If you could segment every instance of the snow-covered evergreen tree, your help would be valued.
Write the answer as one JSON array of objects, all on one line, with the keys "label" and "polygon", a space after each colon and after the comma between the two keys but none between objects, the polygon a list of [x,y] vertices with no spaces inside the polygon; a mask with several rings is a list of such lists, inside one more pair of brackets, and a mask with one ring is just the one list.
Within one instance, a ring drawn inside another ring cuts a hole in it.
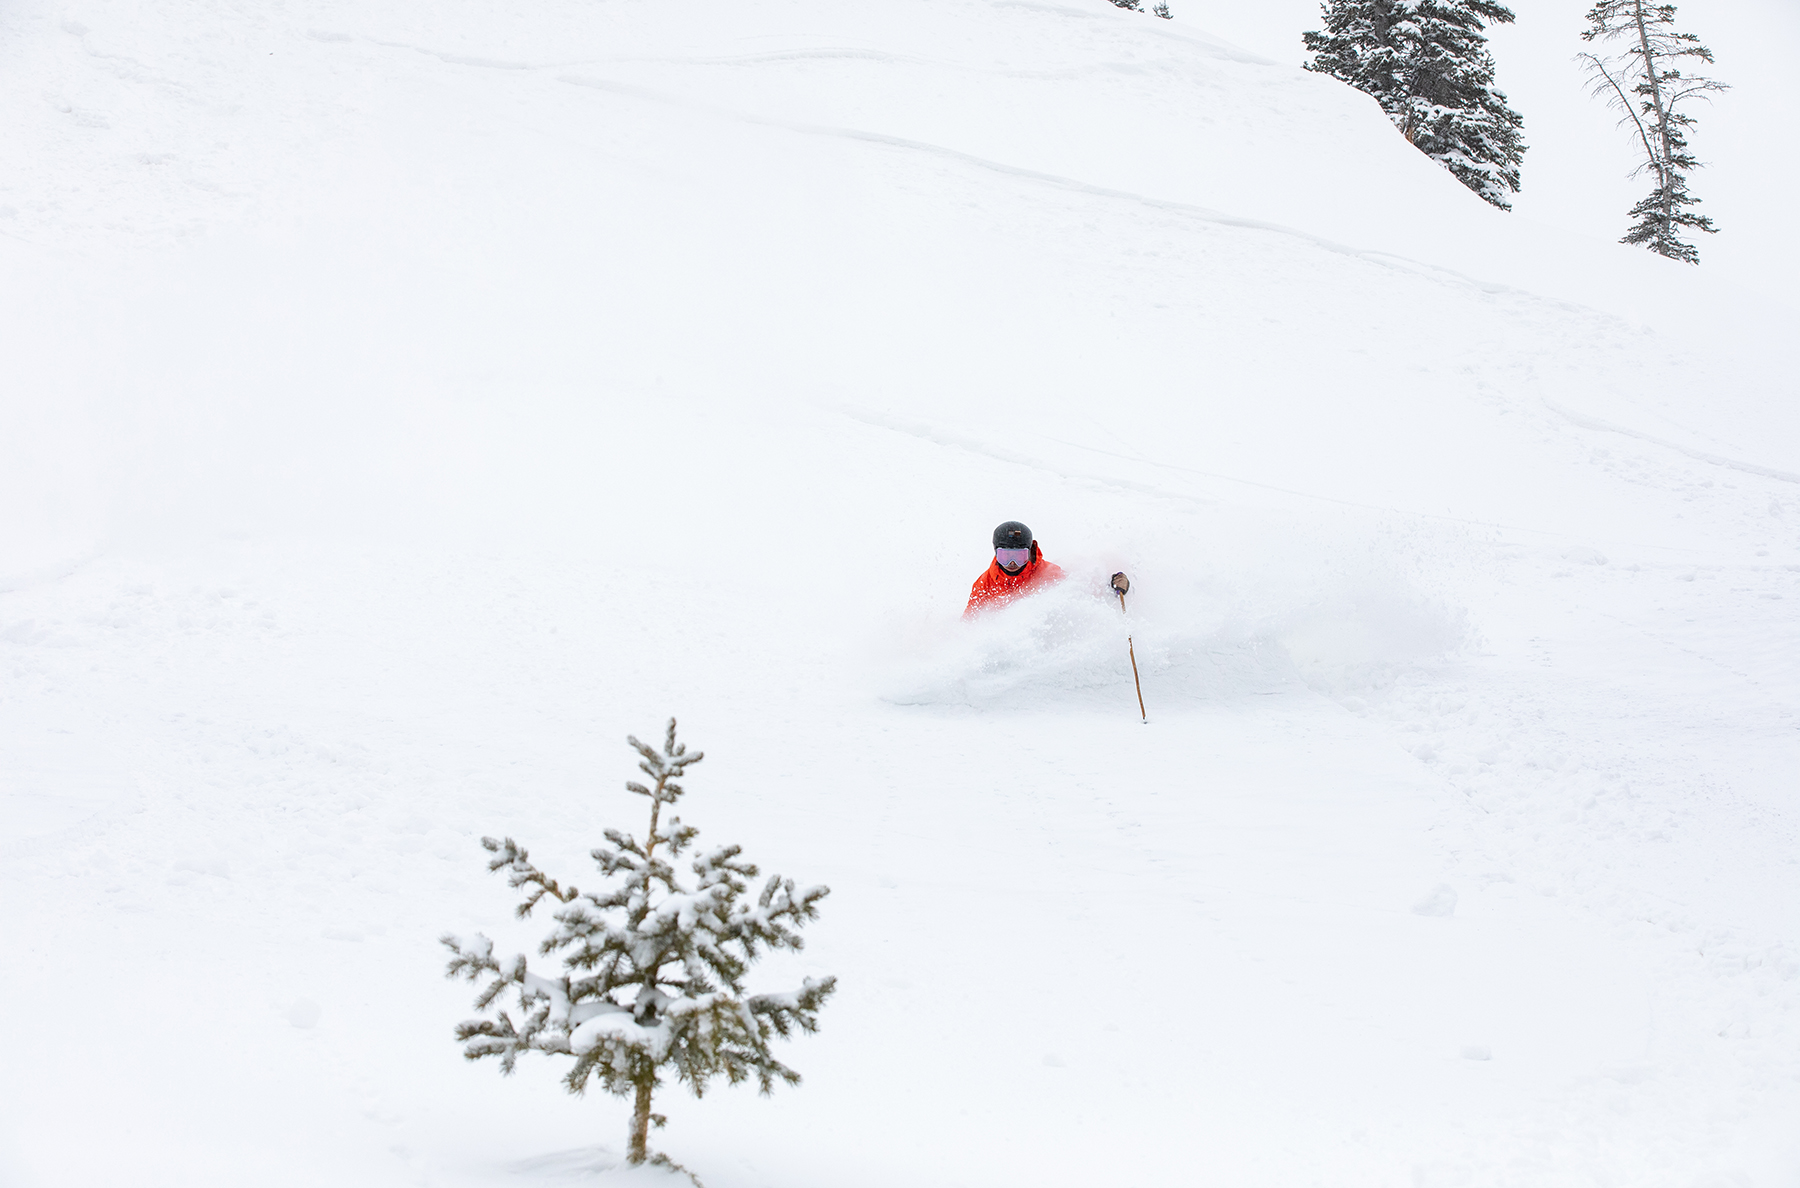
[{"label": "snow-covered evergreen tree", "polygon": [[1408,140],[1484,199],[1502,209],[1512,209],[1507,194],[1519,191],[1523,153],[1522,120],[1495,85],[1495,64],[1486,44],[1487,25],[1513,22],[1514,13],[1492,0],[1327,0],[1321,6],[1326,29],[1303,34],[1306,48],[1314,55],[1305,68],[1335,77],[1373,96]]},{"label": "snow-covered evergreen tree", "polygon": [[[825,886],[797,888],[793,880],[772,876],[753,894],[757,867],[743,860],[736,844],[705,850],[691,861],[692,884],[680,878],[671,862],[692,846],[699,831],[661,812],[684,794],[678,778],[704,755],[678,743],[672,718],[662,751],[630,738],[650,785],[628,782],[626,790],[650,799],[650,824],[643,841],[614,829],[604,832],[609,845],[591,851],[610,889],[585,894],[542,873],[512,839],[483,838],[491,871],[506,871],[509,885],[526,893],[515,914],[524,919],[545,896],[562,905],[538,952],[562,955],[560,973],[533,974],[524,955],[496,958],[492,940],[445,935],[449,976],[483,983],[475,1007],[492,1015],[462,1023],[455,1032],[469,1060],[496,1056],[510,1075],[521,1052],[536,1051],[573,1058],[564,1083],[578,1095],[594,1080],[610,1093],[634,1098],[627,1161],[670,1163],[647,1152],[652,1099],[664,1071],[672,1073],[699,1097],[715,1076],[734,1084],[753,1078],[765,1094],[779,1081],[798,1085],[801,1076],[772,1054],[772,1038],[816,1029],[816,1014],[835,986],[835,978],[805,979],[796,991],[747,995],[742,979],[764,950],[803,948],[797,929],[817,916],[816,904],[829,893]],[[503,1008],[511,993],[517,1014]]]},{"label": "snow-covered evergreen tree", "polygon": [[[1142,12],[1146,11],[1142,6],[1142,0],[1109,0],[1114,6],[1131,11]],[[1160,0],[1148,11],[1159,17],[1165,19],[1172,19],[1172,13],[1166,0]]]},{"label": "snow-covered evergreen tree", "polygon": [[1713,54],[1695,35],[1673,31],[1676,6],[1637,0],[1602,0],[1587,14],[1590,25],[1582,40],[1618,42],[1623,49],[1612,57],[1589,53],[1580,55],[1593,81],[1593,91],[1622,113],[1621,125],[1632,129],[1643,158],[1635,174],[1649,173],[1654,183],[1651,193],[1628,212],[1635,223],[1620,242],[1641,245],[1666,257],[1698,264],[1699,250],[1681,237],[1685,228],[1714,234],[1717,230],[1711,219],[1688,209],[1700,201],[1687,191],[1687,174],[1700,165],[1687,146],[1686,130],[1696,121],[1681,108],[1692,99],[1727,88],[1726,84],[1682,70],[1684,59],[1713,63]]}]

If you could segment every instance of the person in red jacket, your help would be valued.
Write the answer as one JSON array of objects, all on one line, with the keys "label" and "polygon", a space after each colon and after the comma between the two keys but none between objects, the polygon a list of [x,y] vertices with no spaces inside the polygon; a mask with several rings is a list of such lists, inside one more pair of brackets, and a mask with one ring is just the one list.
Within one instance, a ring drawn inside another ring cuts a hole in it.
[{"label": "person in red jacket", "polygon": [[1030,529],[1024,523],[1009,521],[999,525],[993,532],[994,559],[986,571],[974,582],[964,616],[968,618],[983,610],[1002,605],[1062,579],[1064,572],[1060,567],[1044,559]]}]

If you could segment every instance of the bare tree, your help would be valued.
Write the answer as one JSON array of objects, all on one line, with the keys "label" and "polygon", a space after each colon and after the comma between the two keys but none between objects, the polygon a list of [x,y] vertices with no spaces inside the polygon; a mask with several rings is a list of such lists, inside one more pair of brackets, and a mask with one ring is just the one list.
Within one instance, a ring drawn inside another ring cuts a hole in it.
[{"label": "bare tree", "polygon": [[1693,34],[1674,31],[1675,5],[1644,0],[1602,0],[1587,14],[1590,25],[1582,40],[1621,43],[1623,50],[1609,57],[1587,52],[1578,56],[1592,79],[1592,92],[1622,113],[1621,126],[1633,130],[1644,158],[1632,175],[1650,173],[1655,188],[1628,213],[1636,222],[1620,242],[1644,246],[1668,258],[1698,264],[1699,250],[1682,238],[1683,228],[1716,234],[1712,219],[1689,210],[1700,201],[1687,190],[1687,174],[1700,164],[1689,149],[1686,131],[1695,121],[1683,108],[1693,100],[1728,88],[1726,84],[1681,69],[1685,60],[1713,63],[1713,53]]}]

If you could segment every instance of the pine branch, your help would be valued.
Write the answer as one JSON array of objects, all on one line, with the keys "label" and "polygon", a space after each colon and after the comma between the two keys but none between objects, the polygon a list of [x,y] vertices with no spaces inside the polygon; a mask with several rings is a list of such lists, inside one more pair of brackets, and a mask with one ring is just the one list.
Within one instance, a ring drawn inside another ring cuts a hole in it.
[{"label": "pine branch", "polygon": [[[1626,95],[1620,82],[1614,78],[1605,61],[1598,56],[1590,53],[1584,53],[1577,56],[1577,60],[1586,62],[1591,73],[1598,74],[1602,80],[1591,85],[1590,94],[1599,97],[1609,89],[1615,94],[1616,98],[1608,100],[1609,104],[1616,107],[1624,113],[1619,125],[1634,124],[1645,152],[1646,161],[1654,160],[1657,153],[1651,143],[1649,131]],[[1648,165],[1640,165],[1634,173],[1642,171]]]},{"label": "pine branch", "polygon": [[672,717],[668,723],[663,751],[659,753],[655,748],[638,740],[635,736],[628,736],[627,743],[641,755],[639,769],[656,782],[652,789],[631,781],[626,786],[628,791],[649,797],[656,801],[671,803],[683,795],[683,789],[672,781],[681,777],[688,766],[703,760],[704,752],[688,754],[685,745],[676,741],[677,720]]},{"label": "pine branch", "polygon": [[565,889],[530,863],[528,853],[510,838],[499,841],[491,837],[483,837],[481,843],[484,848],[498,856],[488,863],[489,872],[505,869],[508,873],[508,884],[515,889],[529,886],[535,888],[515,910],[516,917],[526,918],[546,894],[566,904],[580,893],[573,885]]},{"label": "pine branch", "polygon": [[784,994],[770,994],[753,996],[745,1003],[752,1013],[768,1021],[778,1034],[785,1038],[794,1027],[809,1034],[817,1030],[816,1014],[826,1000],[836,989],[836,977],[828,977],[817,980],[805,978],[800,990]]}]

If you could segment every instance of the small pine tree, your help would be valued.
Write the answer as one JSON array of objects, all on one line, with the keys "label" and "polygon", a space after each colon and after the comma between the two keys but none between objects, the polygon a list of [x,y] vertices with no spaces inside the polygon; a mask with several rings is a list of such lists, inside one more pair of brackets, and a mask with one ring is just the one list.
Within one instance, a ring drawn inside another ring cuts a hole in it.
[{"label": "small pine tree", "polygon": [[1700,201],[1687,191],[1687,174],[1700,165],[1688,147],[1686,131],[1695,121],[1681,106],[1696,98],[1728,88],[1726,84],[1680,69],[1684,58],[1713,63],[1713,54],[1695,35],[1673,31],[1676,6],[1636,0],[1601,0],[1587,15],[1590,26],[1582,35],[1584,42],[1622,40],[1625,47],[1618,55],[1580,54],[1593,84],[1592,92],[1622,113],[1621,125],[1633,129],[1643,158],[1633,175],[1649,172],[1654,183],[1651,193],[1628,212],[1635,223],[1620,242],[1644,246],[1667,258],[1698,264],[1698,248],[1681,238],[1684,228],[1716,234],[1712,219],[1688,210]]},{"label": "small pine tree", "polygon": [[1114,6],[1132,11],[1141,11],[1140,0],[1109,0]]},{"label": "small pine tree", "polygon": [[1152,10],[1155,16],[1164,19],[1172,19],[1172,12],[1165,0],[1162,2],[1157,3]]},{"label": "small pine tree", "polygon": [[[509,1076],[521,1052],[536,1051],[574,1058],[564,1081],[571,1093],[582,1094],[592,1078],[614,1095],[634,1097],[627,1162],[675,1164],[647,1150],[648,1128],[664,1121],[650,1109],[663,1070],[672,1071],[698,1097],[719,1074],[733,1085],[753,1077],[766,1095],[777,1081],[798,1085],[801,1076],[770,1052],[772,1037],[816,1030],[816,1014],[835,987],[836,978],[804,979],[800,989],[784,993],[746,995],[742,978],[764,950],[803,948],[797,929],[817,916],[816,904],[829,893],[825,886],[797,888],[793,880],[772,875],[753,898],[748,887],[759,871],[732,844],[706,851],[691,862],[694,884],[684,886],[670,862],[693,844],[698,830],[660,812],[684,793],[677,779],[704,755],[678,743],[672,718],[662,751],[629,737],[651,786],[628,781],[626,789],[651,800],[649,828],[643,843],[615,829],[604,832],[611,845],[590,852],[612,889],[586,895],[543,874],[512,839],[483,838],[490,871],[505,870],[510,887],[526,892],[515,914],[524,919],[545,896],[562,905],[539,954],[562,953],[563,973],[544,977],[530,972],[525,955],[498,960],[487,936],[440,938],[452,953],[447,976],[485,983],[475,1001],[476,1009],[495,1013],[459,1025],[455,1033],[470,1061],[494,1056]],[[517,1017],[498,1006],[508,991],[516,993]]]},{"label": "small pine tree", "polygon": [[1509,107],[1506,95],[1495,87],[1495,62],[1486,47],[1485,29],[1489,23],[1511,23],[1515,14],[1492,0],[1327,0],[1321,6],[1326,30],[1303,33],[1305,47],[1313,56],[1304,68],[1332,76],[1374,97],[1409,142],[1441,164],[1477,195],[1501,209],[1512,209],[1507,195],[1520,189],[1520,165],[1526,148],[1522,136],[1523,118]]}]

